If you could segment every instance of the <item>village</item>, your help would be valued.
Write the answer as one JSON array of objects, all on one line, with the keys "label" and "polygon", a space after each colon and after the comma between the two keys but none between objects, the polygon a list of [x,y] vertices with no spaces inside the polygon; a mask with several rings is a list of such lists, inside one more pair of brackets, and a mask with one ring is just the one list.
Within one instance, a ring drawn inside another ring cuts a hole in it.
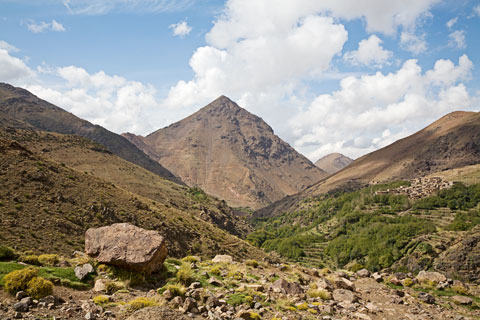
[{"label": "village", "polygon": [[444,180],[440,177],[432,177],[430,178],[423,177],[410,180],[410,186],[401,186],[395,189],[390,189],[377,191],[375,194],[385,194],[406,195],[412,199],[418,199],[430,196],[440,190],[450,188],[453,184],[453,182]]}]

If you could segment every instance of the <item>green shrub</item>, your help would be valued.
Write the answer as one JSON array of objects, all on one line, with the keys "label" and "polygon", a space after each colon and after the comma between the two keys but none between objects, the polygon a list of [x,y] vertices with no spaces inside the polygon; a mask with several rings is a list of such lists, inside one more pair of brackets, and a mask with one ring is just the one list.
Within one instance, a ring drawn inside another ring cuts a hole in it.
[{"label": "green shrub", "polygon": [[209,273],[210,273],[214,275],[220,276],[221,275],[221,271],[222,269],[220,265],[214,265],[209,268]]},{"label": "green shrub", "polygon": [[103,295],[100,295],[93,298],[93,301],[96,305],[103,306],[109,302],[110,300],[111,299],[107,296]]},{"label": "green shrub", "polygon": [[191,265],[183,264],[178,270],[176,275],[176,279],[180,282],[186,285],[188,285],[192,282],[194,281],[194,275],[193,271],[190,266]]},{"label": "green shrub", "polygon": [[38,269],[30,267],[25,269],[17,270],[13,271],[4,276],[4,287],[7,292],[14,294],[19,291],[26,291],[28,287],[29,281],[38,276]]},{"label": "green shrub", "polygon": [[254,268],[257,268],[259,264],[256,260],[250,259],[252,260],[248,260],[244,263],[248,266],[250,266]]},{"label": "green shrub", "polygon": [[38,260],[41,265],[46,266],[53,266],[57,264],[58,264],[59,260],[58,255],[54,254],[43,254],[39,256],[38,255]]},{"label": "green shrub", "polygon": [[354,263],[350,268],[350,269],[352,272],[356,272],[360,270],[365,268],[364,265],[358,263]]},{"label": "green shrub", "polygon": [[260,314],[259,314],[255,312],[250,312],[249,314],[250,320],[260,320],[261,318]]},{"label": "green shrub", "polygon": [[129,311],[134,311],[147,307],[156,306],[157,304],[155,300],[149,298],[139,297],[132,300],[127,303],[128,307],[127,307]]},{"label": "green shrub", "polygon": [[107,293],[108,294],[110,295],[120,290],[125,289],[125,285],[123,283],[114,281],[107,281],[105,284],[105,289]]},{"label": "green shrub", "polygon": [[13,249],[9,247],[2,245],[0,245],[0,261],[2,261],[11,260],[15,258],[15,254]]},{"label": "green shrub", "polygon": [[404,279],[402,282],[403,286],[408,287],[412,287],[414,283],[412,279],[408,278]]},{"label": "green shrub", "polygon": [[320,289],[316,289],[312,288],[307,291],[307,295],[311,298],[319,298],[323,300],[329,300],[332,298],[330,292],[326,291],[328,290]]},{"label": "green shrub", "polygon": [[52,295],[53,291],[53,285],[50,281],[40,277],[33,277],[28,283],[26,293],[30,296],[35,299],[39,299],[49,295]]},{"label": "green shrub", "polygon": [[187,256],[183,258],[180,260],[187,263],[196,263],[200,262],[200,258],[197,256]]},{"label": "green shrub", "polygon": [[159,293],[169,290],[175,298],[175,296],[184,296],[186,292],[186,287],[181,284],[175,283],[177,284],[168,284],[164,286],[160,291],[159,289]]},{"label": "green shrub", "polygon": [[39,266],[40,264],[39,260],[37,255],[30,254],[32,255],[25,255],[21,256],[19,260],[27,264],[35,265]]},{"label": "green shrub", "polygon": [[467,295],[469,294],[469,290],[465,287],[460,285],[455,285],[451,287],[452,290],[459,294],[463,295]]}]

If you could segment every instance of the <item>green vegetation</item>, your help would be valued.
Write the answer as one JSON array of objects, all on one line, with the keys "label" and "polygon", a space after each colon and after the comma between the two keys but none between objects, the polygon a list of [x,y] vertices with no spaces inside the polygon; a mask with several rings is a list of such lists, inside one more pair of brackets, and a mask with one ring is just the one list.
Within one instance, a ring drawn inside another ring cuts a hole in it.
[{"label": "green vegetation", "polygon": [[105,306],[110,300],[111,299],[107,296],[103,295],[100,295],[93,298],[93,302],[97,305],[101,306]]},{"label": "green vegetation", "polygon": [[132,300],[127,303],[128,307],[128,310],[132,312],[146,307],[156,306],[157,304],[157,302],[155,300],[147,298],[141,297],[139,297]]},{"label": "green vegetation", "polygon": [[4,287],[7,292],[14,294],[19,291],[23,290],[23,291],[27,290],[29,282],[38,275],[38,269],[31,267],[20,270],[16,270],[9,273],[4,276]]},{"label": "green vegetation", "polygon": [[187,193],[192,199],[198,202],[205,202],[209,199],[207,195],[201,188],[197,187],[191,187],[193,188],[188,188]]},{"label": "green vegetation", "polygon": [[39,299],[46,296],[54,294],[53,293],[53,286],[52,282],[41,277],[34,277],[28,282],[26,291],[28,295],[35,299]]},{"label": "green vegetation", "polygon": [[442,223],[441,228],[454,231],[469,230],[480,223],[480,184],[466,186],[458,182],[449,189],[443,189],[435,195],[415,201],[404,195],[377,193],[377,191],[392,189],[408,185],[404,180],[387,184],[371,186],[352,192],[339,192],[303,200],[294,211],[264,220],[253,221],[257,230],[247,235],[247,241],[256,246],[264,248],[267,252],[274,251],[291,260],[315,265],[317,267],[328,265],[335,267],[343,267],[349,264],[350,269],[355,271],[364,267],[372,271],[390,267],[413,249],[417,252],[428,254],[433,252],[431,244],[414,241],[418,236],[435,233],[439,225],[433,220],[439,212],[454,212],[454,220],[450,224]]},{"label": "green vegetation", "polygon": [[13,249],[9,247],[2,245],[0,245],[0,261],[4,261],[14,259],[15,257],[15,253]]},{"label": "green vegetation", "polygon": [[53,266],[57,264],[58,264],[59,260],[58,255],[54,254],[43,254],[39,256],[38,257],[38,261],[41,265],[46,266]]}]

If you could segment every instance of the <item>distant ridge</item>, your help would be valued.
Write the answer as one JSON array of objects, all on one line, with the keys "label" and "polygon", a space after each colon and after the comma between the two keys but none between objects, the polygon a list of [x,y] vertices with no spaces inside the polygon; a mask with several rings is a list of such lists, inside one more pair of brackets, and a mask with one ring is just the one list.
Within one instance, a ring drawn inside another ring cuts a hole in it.
[{"label": "distant ridge", "polygon": [[90,139],[106,147],[109,151],[126,160],[136,164],[162,177],[177,183],[184,184],[181,180],[157,162],[152,160],[133,144],[125,138],[106,129],[98,125],[94,125],[86,120],[81,119],[70,113],[48,102],[38,98],[27,90],[9,85],[5,83],[0,83],[0,122],[5,125],[23,128],[28,127],[35,128],[41,130],[66,134],[76,134]]},{"label": "distant ridge", "polygon": [[354,160],[339,153],[331,153],[321,158],[315,162],[316,166],[330,174],[333,174],[339,171],[347,166],[353,162]]}]

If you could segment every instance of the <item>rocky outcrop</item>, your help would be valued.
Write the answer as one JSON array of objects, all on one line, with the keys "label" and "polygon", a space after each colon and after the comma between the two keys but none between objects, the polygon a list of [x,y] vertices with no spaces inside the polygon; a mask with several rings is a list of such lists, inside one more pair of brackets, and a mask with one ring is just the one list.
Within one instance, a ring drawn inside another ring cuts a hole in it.
[{"label": "rocky outcrop", "polygon": [[85,250],[87,254],[94,257],[99,262],[118,266],[139,271],[150,273],[157,271],[160,269],[167,255],[167,251],[165,239],[157,232],[140,228],[127,223],[112,224],[114,225],[98,228],[92,228],[88,229],[85,235]]}]

